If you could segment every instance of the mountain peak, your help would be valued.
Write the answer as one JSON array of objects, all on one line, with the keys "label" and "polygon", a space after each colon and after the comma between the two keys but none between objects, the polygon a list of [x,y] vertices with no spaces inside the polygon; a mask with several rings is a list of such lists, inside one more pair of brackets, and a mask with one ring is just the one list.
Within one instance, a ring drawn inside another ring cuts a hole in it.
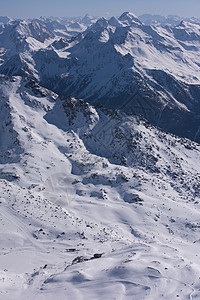
[{"label": "mountain peak", "polygon": [[92,24],[90,23],[94,23],[96,20],[97,19],[93,17],[88,14],[86,14],[80,21],[82,22],[80,23],[84,23],[83,24],[88,26]]},{"label": "mountain peak", "polygon": [[133,22],[134,23],[142,24],[142,23],[138,18],[138,17],[131,12],[124,12],[119,18],[120,21],[124,22],[128,22],[130,26]]},{"label": "mountain peak", "polygon": [[186,21],[182,20],[178,26],[176,27],[186,27],[187,25]]},{"label": "mountain peak", "polygon": [[121,22],[115,17],[114,16],[112,17],[108,20],[109,25],[116,27],[120,26]]},{"label": "mountain peak", "polygon": [[106,19],[107,18],[101,17],[103,18],[98,19],[96,23],[97,24],[101,26],[102,27],[103,27],[107,26],[108,22]]},{"label": "mountain peak", "polygon": [[11,18],[6,16],[0,16],[0,23],[4,24],[8,24],[6,23],[10,22],[15,20]]}]

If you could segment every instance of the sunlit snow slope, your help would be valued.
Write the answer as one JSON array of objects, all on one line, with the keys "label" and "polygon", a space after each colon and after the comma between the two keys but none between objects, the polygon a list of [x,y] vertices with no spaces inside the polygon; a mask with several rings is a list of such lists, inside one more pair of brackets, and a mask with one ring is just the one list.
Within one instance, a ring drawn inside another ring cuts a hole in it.
[{"label": "sunlit snow slope", "polygon": [[199,213],[200,146],[191,141],[168,134],[153,127],[140,117],[106,109],[97,109],[81,99],[62,97],[41,87],[34,80],[24,80],[20,77],[8,77],[0,76],[0,208],[0,254],[0,299],[14,300],[19,299],[135,299],[200,299],[200,283],[199,254],[200,250]]}]

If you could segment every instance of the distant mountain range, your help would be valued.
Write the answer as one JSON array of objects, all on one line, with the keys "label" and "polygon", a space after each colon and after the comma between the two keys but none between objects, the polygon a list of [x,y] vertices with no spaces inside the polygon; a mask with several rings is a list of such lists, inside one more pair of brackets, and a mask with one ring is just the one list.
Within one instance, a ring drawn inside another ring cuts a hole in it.
[{"label": "distant mountain range", "polygon": [[[76,20],[60,19],[53,20],[44,18],[32,20],[11,21],[1,26],[0,45],[1,45],[0,54],[1,63],[0,68],[0,73],[9,76],[24,76],[35,80],[45,87],[50,89],[59,94],[82,98],[94,105],[103,105],[112,109],[116,108],[141,115],[147,119],[150,123],[170,132],[200,142],[200,136],[199,122],[200,116],[200,63],[200,25],[185,21],[177,21],[178,25],[153,26],[145,24],[132,13],[124,13],[119,18],[113,17],[108,20],[104,18],[97,20],[88,16]],[[140,19],[149,19],[149,15],[144,16]],[[152,16],[152,21],[159,17]],[[177,16],[172,18],[174,20],[178,20]],[[167,23],[170,18],[166,18]]]},{"label": "distant mountain range", "polygon": [[158,26],[156,25],[163,26],[169,25],[171,26],[175,26],[179,25],[181,21],[184,21],[195,24],[200,24],[200,19],[194,17],[188,18],[181,17],[176,15],[171,15],[165,16],[167,17],[160,15],[144,14],[140,16],[139,17],[139,18],[144,24],[149,25],[153,25]]}]

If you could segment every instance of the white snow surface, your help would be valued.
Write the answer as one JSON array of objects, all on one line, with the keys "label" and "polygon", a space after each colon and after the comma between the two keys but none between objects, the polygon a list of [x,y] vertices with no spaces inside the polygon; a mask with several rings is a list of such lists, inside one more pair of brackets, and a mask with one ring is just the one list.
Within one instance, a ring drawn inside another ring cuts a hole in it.
[{"label": "white snow surface", "polygon": [[194,142],[168,134],[153,127],[139,117],[116,111],[97,109],[80,99],[60,97],[54,93],[41,87],[32,80],[25,81],[20,76],[9,78],[1,75],[0,80],[0,251],[0,299],[16,300],[31,299],[92,299],[153,299],[200,299],[200,271],[199,264],[200,242],[200,206],[199,202],[200,198],[200,146]]}]

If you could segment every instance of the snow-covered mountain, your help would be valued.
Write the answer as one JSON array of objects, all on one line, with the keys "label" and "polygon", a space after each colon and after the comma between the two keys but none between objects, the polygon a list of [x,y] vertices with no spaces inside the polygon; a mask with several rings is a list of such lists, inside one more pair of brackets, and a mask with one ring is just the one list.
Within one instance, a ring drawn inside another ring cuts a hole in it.
[{"label": "snow-covered mountain", "polygon": [[11,22],[15,20],[9,17],[1,16],[0,17],[0,23],[1,25],[4,24],[8,24],[6,23]]},{"label": "snow-covered mountain", "polygon": [[103,108],[97,109],[81,99],[61,97],[42,87],[32,80],[24,80],[20,77],[7,78],[1,75],[0,90],[1,121],[0,126],[1,149],[0,198],[1,232],[0,238],[1,254],[0,263],[2,267],[0,284],[2,299],[25,299],[33,297],[37,299],[66,299],[66,290],[68,299],[99,299],[103,297],[107,299],[121,298],[126,299],[172,299],[178,297],[183,299],[199,297],[199,228],[200,170],[199,166],[200,148],[198,144],[166,133],[155,128],[139,117],[118,111],[113,111]]},{"label": "snow-covered mountain", "polygon": [[83,16],[77,17],[49,17],[50,20],[56,21],[63,25],[69,26],[67,25],[69,25],[77,22],[81,24],[86,26],[90,26],[97,21],[98,18],[94,16],[89,16],[91,15],[87,14],[86,15],[82,17]]},{"label": "snow-covered mountain", "polygon": [[[200,45],[200,25],[183,21],[177,26],[158,27],[145,25],[132,13],[124,13],[118,18],[113,17],[108,20],[102,18],[82,32],[71,38],[57,36],[53,26],[56,21],[52,21],[51,27],[45,18],[41,26],[37,25],[40,21],[20,22],[20,35],[9,48],[8,42],[12,41],[16,34],[10,34],[11,38],[3,40],[3,36],[10,37],[6,30],[13,32],[16,28],[9,24],[0,37],[2,49],[0,72],[6,75],[21,75],[31,77],[47,88],[51,89],[58,94],[71,95],[82,98],[95,105],[102,104],[111,109],[116,108],[142,115],[151,123],[173,133],[200,142],[199,121],[200,78],[199,73]],[[36,22],[37,26],[42,33],[38,36],[29,29],[33,22]],[[9,52],[13,53],[12,48],[15,54],[8,57]],[[26,32],[30,32],[31,37],[26,36]],[[16,48],[17,44],[18,53],[16,57]]]},{"label": "snow-covered mountain", "polygon": [[60,18],[43,18],[31,20],[8,20],[1,24],[0,45],[0,223],[0,299],[18,300],[29,299],[45,300],[84,299],[144,299],[148,300],[173,299],[200,299],[199,241],[200,169],[200,145],[194,141],[200,141],[199,119],[200,111],[199,43],[200,39],[200,25],[184,21],[175,26],[147,26],[132,13],[123,13],[119,18],[113,17],[108,20],[101,18],[97,20],[87,15],[83,18],[72,19]]},{"label": "snow-covered mountain", "polygon": [[40,22],[35,20],[34,21],[21,20],[15,21],[7,23],[3,28],[0,37],[1,52],[2,52],[1,56],[6,64],[8,60],[11,56],[11,60],[15,55],[22,55],[24,52],[33,51],[42,47],[46,47],[49,43],[45,41],[50,41],[55,40],[55,35],[45,26]]},{"label": "snow-covered mountain", "polygon": [[175,15],[170,15],[166,16],[166,17],[161,15],[143,14],[144,15],[140,15],[139,18],[141,21],[147,25],[153,25],[158,26],[156,25],[164,26],[169,25],[173,26],[177,26],[181,23],[180,22],[184,20],[184,21],[196,24],[200,24],[200,19],[193,17],[189,18],[185,18]]}]

